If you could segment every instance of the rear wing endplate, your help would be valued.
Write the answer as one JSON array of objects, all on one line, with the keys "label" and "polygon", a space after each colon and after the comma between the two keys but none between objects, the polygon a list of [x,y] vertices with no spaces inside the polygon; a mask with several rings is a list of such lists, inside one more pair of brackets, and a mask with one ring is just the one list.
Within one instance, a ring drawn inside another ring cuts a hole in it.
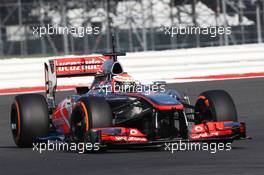
[{"label": "rear wing endplate", "polygon": [[77,77],[84,76],[94,76],[99,73],[102,72],[102,67],[103,63],[111,58],[110,56],[104,55],[93,55],[89,56],[72,57],[66,58],[57,58],[49,60],[48,61],[44,63],[45,77],[45,88],[47,96],[47,100],[48,98],[50,104],[51,100],[53,104],[54,103],[57,84],[57,78]]}]

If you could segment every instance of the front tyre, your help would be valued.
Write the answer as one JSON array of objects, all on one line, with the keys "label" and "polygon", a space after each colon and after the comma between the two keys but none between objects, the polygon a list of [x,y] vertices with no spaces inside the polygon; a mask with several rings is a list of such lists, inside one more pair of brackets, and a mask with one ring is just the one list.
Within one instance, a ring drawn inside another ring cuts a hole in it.
[{"label": "front tyre", "polygon": [[211,91],[206,91],[200,94],[197,101],[195,105],[195,112],[197,113],[196,118],[199,121],[236,121],[238,120],[237,113],[232,97],[225,91],[221,90],[209,90]]},{"label": "front tyre", "polygon": [[88,96],[89,97],[84,97],[79,100],[73,109],[70,122],[71,128],[71,135],[73,136],[73,140],[77,141],[78,142],[82,142],[87,140],[87,133],[88,133],[90,129],[97,128],[111,127],[112,125],[112,113],[110,107],[108,103],[105,99],[104,97]]},{"label": "front tyre", "polygon": [[11,128],[13,137],[15,142],[18,147],[32,147],[33,142],[37,140],[40,137],[47,136],[49,133],[49,127],[50,123],[49,119],[48,106],[45,97],[39,94],[25,94],[16,96],[11,108],[10,119],[11,117]]}]

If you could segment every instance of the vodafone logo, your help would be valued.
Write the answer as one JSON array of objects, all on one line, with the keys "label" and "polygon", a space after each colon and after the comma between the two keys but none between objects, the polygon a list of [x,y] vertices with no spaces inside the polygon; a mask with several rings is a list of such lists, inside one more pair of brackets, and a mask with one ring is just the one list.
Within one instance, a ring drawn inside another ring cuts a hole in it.
[{"label": "vodafone logo", "polygon": [[148,140],[146,138],[140,137],[130,137],[129,136],[128,141],[135,142],[145,142]]},{"label": "vodafone logo", "polygon": [[90,70],[99,69],[100,65],[92,65],[95,64],[102,64],[102,61],[93,59],[94,60],[88,61],[80,62],[82,61],[74,62],[66,62],[58,63],[57,66],[58,67],[57,71],[61,72],[74,71],[79,71]]},{"label": "vodafone logo", "polygon": [[120,136],[115,136],[114,139],[116,141],[121,141],[136,142],[147,142],[147,139],[143,137],[134,137]]},{"label": "vodafone logo", "polygon": [[211,137],[217,136],[220,134],[217,132],[212,132],[210,133],[204,133],[196,135],[192,135],[191,138],[194,139],[206,138]]},{"label": "vodafone logo", "polygon": [[199,126],[195,126],[194,130],[195,128],[195,131],[200,132],[204,131],[203,130],[203,127]]},{"label": "vodafone logo", "polygon": [[56,68],[57,73],[60,74],[67,73],[86,72],[95,72],[100,69],[102,64],[108,59],[104,57],[100,57],[96,56],[98,57],[93,57],[75,58],[71,58],[59,59],[55,60]]},{"label": "vodafone logo", "polygon": [[138,133],[139,132],[135,129],[130,129],[130,135],[137,135]]},{"label": "vodafone logo", "polygon": [[211,132],[211,135],[216,136],[220,135],[219,134],[219,132],[215,131],[217,132]]},{"label": "vodafone logo", "polygon": [[204,138],[210,136],[206,133],[201,134],[192,136],[193,139]]},{"label": "vodafone logo", "polygon": [[127,136],[116,136],[114,137],[116,141],[127,141]]}]

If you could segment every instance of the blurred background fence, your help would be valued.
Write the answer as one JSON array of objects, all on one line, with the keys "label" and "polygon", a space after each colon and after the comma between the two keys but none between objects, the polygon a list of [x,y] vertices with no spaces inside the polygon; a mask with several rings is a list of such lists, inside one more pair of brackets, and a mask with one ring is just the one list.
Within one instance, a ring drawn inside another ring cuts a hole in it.
[{"label": "blurred background fence", "polygon": [[[86,54],[110,51],[111,45],[111,32],[115,33],[117,40],[117,45],[120,50],[129,52],[153,50],[161,50],[212,46],[231,45],[251,43],[262,43],[264,39],[264,0],[0,0],[0,58],[5,58],[17,56],[27,57],[31,55],[38,56],[64,55],[73,54]],[[190,35],[178,35],[174,37],[165,34],[164,26],[180,26],[180,24],[197,27],[230,26],[232,31],[230,35],[225,34],[214,37],[207,35],[194,34]],[[96,35],[89,35],[79,36],[64,34],[45,35],[41,37],[33,34],[33,28],[40,27],[48,27],[48,25],[53,26],[72,27],[100,27],[100,33]]]}]

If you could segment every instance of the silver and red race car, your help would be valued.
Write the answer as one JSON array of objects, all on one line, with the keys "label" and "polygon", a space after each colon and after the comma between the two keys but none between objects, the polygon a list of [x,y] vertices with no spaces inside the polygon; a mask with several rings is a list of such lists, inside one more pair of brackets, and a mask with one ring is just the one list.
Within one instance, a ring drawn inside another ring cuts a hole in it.
[{"label": "silver and red race car", "polygon": [[[109,54],[85,56],[73,58],[61,58],[50,60],[45,63],[45,76],[46,96],[39,94],[25,94],[16,96],[11,108],[11,126],[13,135],[15,142],[18,147],[31,147],[33,143],[42,140],[56,139],[67,142],[85,142],[98,143],[102,147],[142,146],[157,145],[161,145],[166,142],[187,141],[211,142],[230,141],[246,138],[246,130],[245,123],[238,122],[236,109],[233,101],[230,95],[226,92],[222,90],[211,90],[204,92],[199,95],[195,104],[191,105],[188,96],[183,96],[175,90],[170,89],[166,89],[166,83],[162,81],[153,82],[153,84],[144,85],[133,79],[130,75],[123,71],[123,68],[116,58],[126,54],[114,52]],[[56,104],[55,97],[58,78],[76,77],[79,76],[93,76],[95,81],[89,86],[76,87],[76,94],[70,96]]]}]

